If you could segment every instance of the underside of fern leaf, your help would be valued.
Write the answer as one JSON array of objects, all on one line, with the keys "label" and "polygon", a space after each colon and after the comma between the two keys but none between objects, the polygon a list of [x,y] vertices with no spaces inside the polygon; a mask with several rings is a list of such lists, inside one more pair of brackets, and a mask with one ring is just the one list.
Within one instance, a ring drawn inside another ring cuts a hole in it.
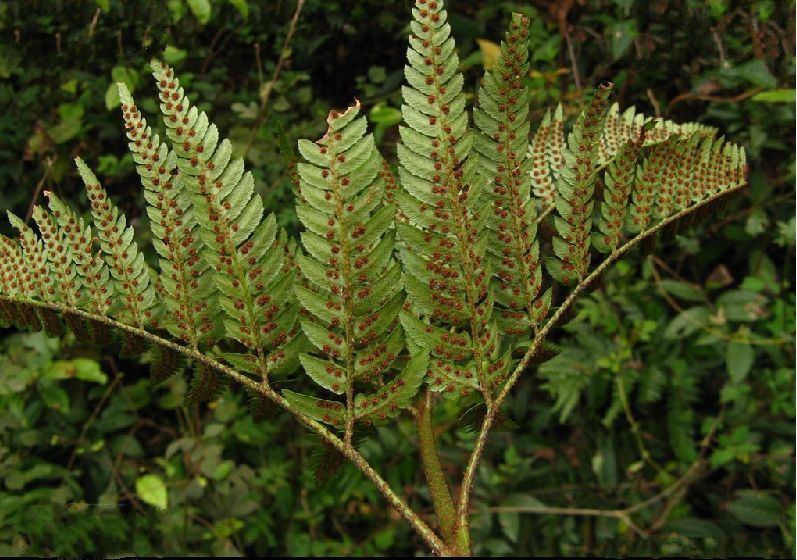
[{"label": "underside of fern leaf", "polygon": [[540,261],[540,248],[537,240],[536,201],[531,197],[532,177],[529,172],[535,165],[535,159],[526,157],[529,146],[529,123],[527,113],[517,110],[529,104],[529,92],[522,79],[529,72],[528,55],[528,18],[514,14],[495,69],[486,74],[479,92],[479,107],[474,110],[474,119],[481,132],[475,145],[482,158],[482,172],[491,185],[493,196],[493,220],[489,226],[494,230],[495,237],[490,244],[490,251],[494,255],[497,283],[496,298],[497,318],[504,332],[514,335],[524,335],[532,328],[537,328],[548,312],[551,296],[550,289],[542,293],[542,267]]},{"label": "underside of fern leaf", "polygon": [[[372,134],[365,134],[367,123],[358,102],[343,113],[331,112],[327,120],[329,130],[318,142],[299,140],[299,150],[307,163],[299,163],[300,193],[297,215],[307,229],[301,236],[307,254],[298,256],[299,267],[309,286],[297,285],[295,289],[299,301],[309,317],[302,321],[302,328],[319,355],[301,354],[301,362],[308,375],[324,389],[345,396],[344,428],[347,439],[351,440],[355,421],[373,422],[385,419],[407,406],[422,382],[426,368],[426,355],[421,353],[406,364],[396,376],[388,375],[404,348],[404,338],[398,315],[404,304],[400,264],[394,260],[393,205],[385,200],[385,181],[382,175],[382,159],[375,148]],[[322,401],[317,401],[307,410],[310,415],[340,428],[339,415],[314,413]],[[303,407],[310,397],[298,398],[286,393],[297,406]],[[355,395],[355,385],[370,387],[368,393]],[[383,388],[374,394],[374,387]]]},{"label": "underside of fern leaf", "polygon": [[[204,246],[200,257],[212,273],[214,289],[208,288],[207,299],[226,313],[224,324],[227,335],[243,345],[253,360],[230,356],[237,366],[249,364],[249,370],[265,379],[271,375],[293,370],[302,341],[297,322],[298,312],[292,291],[293,271],[284,271],[284,251],[276,243],[278,229],[273,214],[265,216],[261,197],[254,190],[253,174],[244,170],[243,159],[232,157],[232,147],[227,139],[220,140],[216,126],[209,122],[207,115],[192,105],[171,68],[161,62],[152,61],[152,70],[160,92],[160,104],[167,135],[172,142],[179,182],[186,192],[185,206],[190,203],[191,217],[199,226],[198,236]],[[200,266],[202,276],[206,270]]]},{"label": "underside of fern leaf", "polygon": [[[404,266],[405,286],[413,306],[412,312],[402,313],[402,320],[411,348],[429,348],[431,353],[428,381],[432,389],[451,395],[466,395],[476,390],[489,400],[492,389],[509,364],[500,352],[497,327],[492,319],[494,301],[490,283],[492,272],[487,250],[491,238],[486,227],[490,219],[489,198],[472,149],[473,138],[465,108],[464,79],[458,68],[459,62],[443,3],[420,1],[416,3],[405,72],[408,85],[402,88],[404,126],[400,127],[401,141],[398,147],[399,177],[403,191],[397,200],[409,223],[397,225],[402,244],[401,255]],[[518,119],[529,110],[518,105]]]}]

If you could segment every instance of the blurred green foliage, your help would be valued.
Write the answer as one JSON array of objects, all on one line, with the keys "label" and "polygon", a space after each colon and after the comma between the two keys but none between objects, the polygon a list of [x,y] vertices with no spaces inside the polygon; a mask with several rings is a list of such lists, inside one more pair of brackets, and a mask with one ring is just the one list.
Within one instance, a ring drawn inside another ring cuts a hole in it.
[{"label": "blurred green foliage", "polygon": [[[652,256],[636,253],[617,266],[554,339],[561,353],[520,382],[506,409],[508,430],[492,437],[476,488],[478,506],[472,528],[476,555],[583,555],[794,556],[795,422],[794,2],[766,0],[601,0],[512,2],[451,0],[448,11],[472,91],[511,10],[532,16],[533,116],[562,99],[575,111],[591,87],[604,79],[616,82],[619,103],[673,120],[695,120],[717,126],[751,155],[750,189],[718,220],[683,229]],[[147,380],[146,360],[117,359],[113,347],[98,354],[71,337],[57,339],[5,331],[0,346],[0,555],[287,555],[412,554],[424,549],[358,472],[345,466],[329,477],[335,458],[282,414],[255,421],[241,392],[230,392],[202,409],[183,406],[185,381],[178,376],[155,388]],[[252,165],[259,190],[284,225],[296,229],[290,165],[296,138],[320,136],[328,108],[346,106],[355,94],[365,104],[384,153],[390,154],[397,137],[408,3],[378,1],[306,0],[290,44],[284,41],[297,4],[292,0],[132,0],[10,0],[0,5],[0,205],[23,215],[42,188],[73,201],[82,200],[71,160],[76,154],[95,165],[102,180],[141,233],[148,232],[141,191],[123,139],[113,81],[124,81],[143,101],[144,113],[157,113],[147,74],[149,57],[160,53],[177,68],[186,87]],[[380,429],[361,452],[410,500],[428,502],[415,454],[410,423]],[[437,411],[444,465],[460,465],[475,435],[458,412],[441,405]],[[545,506],[624,510],[678,481],[672,494],[633,513],[634,528],[617,516],[539,515],[522,512]]]}]

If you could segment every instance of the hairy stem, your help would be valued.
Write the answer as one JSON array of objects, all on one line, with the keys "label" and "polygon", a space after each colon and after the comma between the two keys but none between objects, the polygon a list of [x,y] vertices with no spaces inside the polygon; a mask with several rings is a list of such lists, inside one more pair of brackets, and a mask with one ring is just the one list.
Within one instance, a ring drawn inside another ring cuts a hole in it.
[{"label": "hairy stem", "polygon": [[278,405],[294,417],[301,424],[318,435],[350,461],[374,484],[387,501],[412,527],[437,556],[446,556],[450,554],[449,548],[371,466],[368,462],[358,451],[335,435],[318,422],[300,412],[281,395],[269,386],[244,375],[213,358],[188,347],[183,346],[139,328],[125,324],[104,316],[95,315],[72,307],[68,309],[53,303],[24,299],[16,299],[0,294],[0,302],[29,306],[40,309],[48,309],[61,313],[67,313],[120,330],[181,354],[213,369],[235,381],[249,390],[261,395]]},{"label": "hairy stem", "polygon": [[419,449],[424,472],[438,522],[441,535],[447,544],[460,555],[469,555],[469,546],[467,530],[455,532],[456,512],[449,487],[441,465],[437,449],[431,420],[432,412],[432,395],[428,388],[419,400],[416,418],[419,442]]},{"label": "hairy stem", "polygon": [[654,235],[667,226],[681,219],[695,211],[725,196],[737,192],[748,185],[741,183],[713,195],[661,221],[633,238],[613,252],[576,286],[536,335],[522,358],[493,402],[489,405],[463,477],[457,510],[457,527],[466,527],[469,513],[469,501],[477,468],[482,455],[497,412],[525,369],[552,329],[594,281],[617,261],[644,240]]}]

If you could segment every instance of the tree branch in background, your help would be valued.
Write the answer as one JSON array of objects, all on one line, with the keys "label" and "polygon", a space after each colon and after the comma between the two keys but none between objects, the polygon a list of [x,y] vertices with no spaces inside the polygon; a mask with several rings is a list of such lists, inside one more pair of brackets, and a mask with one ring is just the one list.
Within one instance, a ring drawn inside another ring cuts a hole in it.
[{"label": "tree branch in background", "polygon": [[[247,143],[242,155],[245,160],[253,144],[257,131],[263,123],[266,117],[266,111],[274,85],[279,78],[281,72],[290,55],[289,47],[295,32],[299,17],[304,6],[305,0],[297,0],[297,6],[290,23],[288,31],[276,66],[269,82],[262,84],[262,72],[261,74],[260,95],[261,101],[257,116],[251,129]],[[258,70],[260,74],[259,53],[259,44],[256,44],[256,55],[258,59]]]}]

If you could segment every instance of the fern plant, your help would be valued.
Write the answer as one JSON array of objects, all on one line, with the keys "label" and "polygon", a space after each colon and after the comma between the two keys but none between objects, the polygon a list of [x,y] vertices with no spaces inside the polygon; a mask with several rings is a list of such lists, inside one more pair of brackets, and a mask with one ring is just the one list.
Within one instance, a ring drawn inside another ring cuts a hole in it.
[{"label": "fern plant", "polygon": [[[375,144],[359,101],[342,112],[331,111],[321,140],[299,140],[297,215],[305,228],[298,246],[287,239],[255,191],[252,175],[206,115],[190,102],[172,68],[158,61],[151,62],[162,114],[161,133],[150,126],[123,83],[119,86],[123,123],[144,192],[160,269],[149,269],[136,243],[134,232],[86,163],[76,160],[91,206],[91,219],[84,219],[53,194],[33,212],[38,233],[13,214],[8,215],[20,238],[0,237],[0,319],[17,327],[58,334],[65,328],[105,345],[109,329],[121,335],[127,352],[148,347],[156,383],[187,365],[194,371],[190,399],[211,400],[230,379],[244,386],[261,406],[281,407],[364,473],[436,555],[470,554],[468,521],[474,480],[490,431],[501,418],[501,406],[518,379],[552,354],[544,342],[581,296],[618,259],[687,218],[710,214],[721,200],[745,187],[745,152],[706,126],[655,120],[610,104],[612,84],[600,85],[565,137],[562,107],[548,111],[532,135],[529,117],[529,20],[513,14],[496,66],[483,77],[470,118],[454,40],[442,0],[416,0],[407,55],[396,177]],[[414,415],[420,457],[435,515],[422,517],[368,464],[355,445],[364,426],[390,421],[400,414]],[[431,409],[441,397],[478,411],[481,426],[455,494],[439,460]],[[316,385],[309,391],[296,372],[303,371]]]}]

